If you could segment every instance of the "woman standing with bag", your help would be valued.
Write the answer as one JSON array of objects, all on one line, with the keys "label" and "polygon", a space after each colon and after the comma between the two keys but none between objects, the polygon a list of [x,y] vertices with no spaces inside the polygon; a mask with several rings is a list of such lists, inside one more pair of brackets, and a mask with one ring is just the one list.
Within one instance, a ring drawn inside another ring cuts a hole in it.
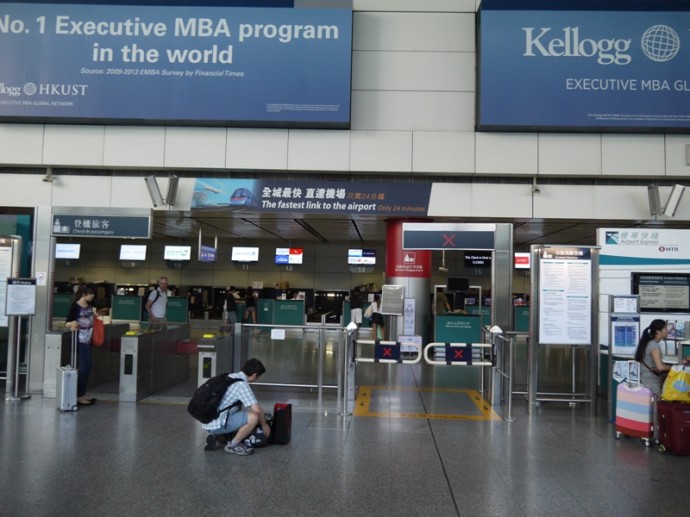
[{"label": "woman standing with bag", "polygon": [[671,366],[663,363],[662,358],[661,348],[659,343],[662,339],[666,339],[668,333],[667,322],[660,319],[655,319],[650,324],[642,333],[635,354],[635,360],[642,364],[640,375],[641,384],[645,386],[658,398],[660,394],[662,384],[667,372],[671,369]]},{"label": "woman standing with bag", "polygon": [[78,333],[77,358],[77,367],[78,371],[77,386],[77,404],[81,406],[94,404],[96,399],[86,397],[86,388],[89,374],[91,370],[91,346],[95,314],[92,304],[95,295],[94,291],[91,287],[82,284],[78,288],[75,294],[66,319],[66,327]]}]

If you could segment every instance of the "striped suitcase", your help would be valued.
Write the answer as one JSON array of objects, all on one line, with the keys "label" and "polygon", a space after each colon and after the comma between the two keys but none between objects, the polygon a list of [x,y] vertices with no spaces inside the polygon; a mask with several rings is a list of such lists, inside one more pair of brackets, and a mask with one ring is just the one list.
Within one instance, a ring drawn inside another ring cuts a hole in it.
[{"label": "striped suitcase", "polygon": [[654,395],[649,389],[641,385],[635,386],[630,386],[626,383],[620,383],[617,388],[616,415],[615,414],[616,434],[616,438],[620,438],[623,434],[630,437],[639,437],[644,441],[646,446],[650,446],[654,433]]}]

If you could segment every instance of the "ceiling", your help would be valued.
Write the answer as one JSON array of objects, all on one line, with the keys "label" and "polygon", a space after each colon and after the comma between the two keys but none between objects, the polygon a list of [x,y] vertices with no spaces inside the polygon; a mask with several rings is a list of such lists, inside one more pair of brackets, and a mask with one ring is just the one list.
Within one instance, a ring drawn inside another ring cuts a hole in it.
[{"label": "ceiling", "polygon": [[[217,235],[220,242],[227,241],[238,243],[244,239],[247,243],[261,241],[274,241],[276,245],[295,246],[310,244],[346,243],[373,246],[384,243],[386,239],[386,217],[356,215],[348,216],[254,212],[246,211],[236,212],[219,210],[183,212],[173,211],[155,211],[154,216],[153,234],[155,239],[192,244],[198,241],[199,229],[206,243]],[[500,219],[434,218],[433,222],[474,223],[512,223],[514,227],[514,250],[519,251],[528,251],[531,244],[555,244],[596,245],[596,228],[606,227],[619,228],[623,227],[670,228],[687,228],[687,222],[670,220],[658,221],[649,221],[537,219]]]}]

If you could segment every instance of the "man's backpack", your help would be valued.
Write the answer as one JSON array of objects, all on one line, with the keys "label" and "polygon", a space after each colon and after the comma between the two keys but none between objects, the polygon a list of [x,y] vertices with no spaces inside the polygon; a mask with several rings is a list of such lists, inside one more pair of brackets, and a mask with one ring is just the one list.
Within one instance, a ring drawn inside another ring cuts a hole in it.
[{"label": "man's backpack", "polygon": [[191,416],[203,423],[206,424],[218,418],[224,412],[236,407],[241,407],[242,404],[239,400],[227,407],[223,408],[219,407],[222,399],[229,386],[238,381],[243,381],[243,379],[230,377],[227,373],[215,376],[209,379],[196,390],[188,405],[188,411]]},{"label": "man's backpack", "polygon": [[152,307],[156,302],[160,296],[160,292],[157,287],[155,287],[146,291],[141,308],[141,316],[140,320],[143,321],[146,319],[147,315],[146,309],[146,305],[151,294],[155,292],[155,295],[152,302]]}]

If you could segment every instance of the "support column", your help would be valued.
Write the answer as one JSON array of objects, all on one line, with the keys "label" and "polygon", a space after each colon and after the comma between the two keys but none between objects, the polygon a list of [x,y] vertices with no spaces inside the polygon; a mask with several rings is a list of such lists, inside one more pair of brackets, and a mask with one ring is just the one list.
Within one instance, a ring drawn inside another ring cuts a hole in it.
[{"label": "support column", "polygon": [[[407,251],[402,249],[403,222],[428,222],[427,220],[411,219],[388,219],[387,223],[386,238],[386,267],[385,284],[404,285],[404,298],[415,299],[414,335],[422,335],[423,342],[427,342],[428,329],[430,322],[430,303],[431,250],[411,250]],[[403,315],[394,319],[395,323],[390,322],[391,328],[387,330],[387,337],[392,340],[396,340],[399,335],[403,334],[404,324]]]}]

